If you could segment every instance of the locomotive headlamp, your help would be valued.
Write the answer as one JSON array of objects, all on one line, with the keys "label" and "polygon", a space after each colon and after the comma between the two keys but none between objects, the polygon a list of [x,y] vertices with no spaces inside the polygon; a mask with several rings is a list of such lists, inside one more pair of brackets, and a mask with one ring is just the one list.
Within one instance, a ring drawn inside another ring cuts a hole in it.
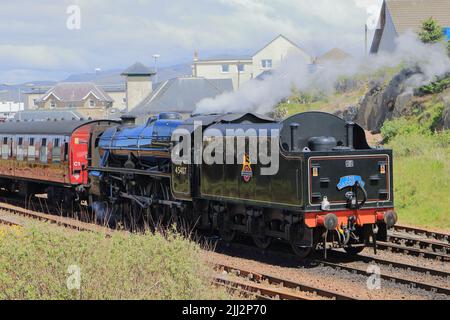
[{"label": "locomotive headlamp", "polygon": [[382,174],[386,174],[386,165],[382,164],[384,165],[380,165],[380,173]]},{"label": "locomotive headlamp", "polygon": [[338,225],[338,219],[336,215],[331,213],[327,215],[326,215],[324,219],[324,226],[327,230],[331,231],[336,229]]},{"label": "locomotive headlamp", "polygon": [[330,213],[325,216],[318,216],[317,219],[317,225],[325,227],[326,229],[330,231],[335,230],[338,226],[338,218],[335,214],[331,213]]},{"label": "locomotive headlamp", "polygon": [[395,211],[391,210],[389,211],[387,211],[384,215],[384,222],[385,222],[388,229],[393,227],[397,222],[398,221],[398,217]]}]

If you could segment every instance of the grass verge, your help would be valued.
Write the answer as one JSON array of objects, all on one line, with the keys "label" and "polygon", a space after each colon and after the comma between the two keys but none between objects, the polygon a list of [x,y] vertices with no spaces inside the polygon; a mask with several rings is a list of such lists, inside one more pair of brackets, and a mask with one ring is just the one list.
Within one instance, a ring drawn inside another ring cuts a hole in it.
[{"label": "grass verge", "polygon": [[450,231],[450,133],[446,132],[434,134],[426,134],[414,132],[396,135],[387,145],[394,150],[394,181],[395,203],[399,216],[400,223],[409,224],[424,227],[431,227],[446,231]]},{"label": "grass verge", "polygon": [[[84,232],[69,232],[65,229],[34,223],[31,227],[22,228],[0,227],[0,299],[159,299],[226,299],[230,297],[224,291],[213,286],[210,280],[211,270],[202,259],[198,245],[174,233],[169,233],[165,237],[160,234],[132,235],[118,234],[106,239],[103,235]],[[78,278],[80,286],[76,289]]]}]

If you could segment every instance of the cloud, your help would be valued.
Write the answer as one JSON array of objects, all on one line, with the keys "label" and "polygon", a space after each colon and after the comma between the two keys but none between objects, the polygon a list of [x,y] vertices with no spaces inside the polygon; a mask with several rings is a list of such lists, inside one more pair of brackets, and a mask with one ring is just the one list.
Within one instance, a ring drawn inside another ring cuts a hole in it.
[{"label": "cloud", "polygon": [[85,68],[87,64],[77,53],[65,48],[39,45],[0,45],[0,68],[6,69],[8,66],[13,65],[17,68],[21,68],[45,70],[60,70],[66,68],[72,69],[72,70]]},{"label": "cloud", "polygon": [[[104,69],[125,67],[138,60],[151,65],[153,53],[161,53],[160,64],[165,65],[191,61],[194,50],[199,50],[201,55],[212,55],[224,53],[251,54],[279,34],[283,34],[313,54],[320,54],[332,47],[340,46],[355,55],[363,52],[363,27],[368,17],[366,10],[367,6],[380,1],[346,0],[199,0],[194,1],[178,0],[60,0],[19,0],[3,4],[0,13],[0,27],[2,38],[0,69],[11,70],[34,68],[73,72],[88,72],[97,67]],[[79,5],[81,14],[81,30],[67,30],[67,7],[74,4]]]}]

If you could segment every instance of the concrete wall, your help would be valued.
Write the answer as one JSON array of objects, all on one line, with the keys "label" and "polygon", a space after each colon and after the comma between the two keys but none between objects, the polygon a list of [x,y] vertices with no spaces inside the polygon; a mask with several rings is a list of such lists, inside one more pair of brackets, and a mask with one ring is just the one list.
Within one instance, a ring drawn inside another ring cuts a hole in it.
[{"label": "concrete wall", "polygon": [[[253,76],[256,77],[265,71],[278,68],[283,60],[289,55],[293,54],[300,55],[304,58],[307,63],[311,63],[312,57],[302,50],[283,37],[279,37],[271,43],[253,56]],[[265,68],[261,65],[263,60],[272,60],[272,68]]]},{"label": "concrete wall", "polygon": [[152,82],[150,77],[146,76],[127,76],[126,95],[128,111],[132,110],[149,95],[152,91]]},{"label": "concrete wall", "polygon": [[[253,70],[252,63],[248,61],[241,62],[243,61],[231,60],[227,61],[205,61],[195,62],[194,67],[193,76],[202,77],[208,79],[231,79],[233,83],[233,88],[236,90],[244,83],[248,81],[253,78],[252,72]],[[229,65],[229,72],[222,72],[222,65]],[[240,72],[238,70],[238,65],[241,64],[244,66],[244,71]]]}]

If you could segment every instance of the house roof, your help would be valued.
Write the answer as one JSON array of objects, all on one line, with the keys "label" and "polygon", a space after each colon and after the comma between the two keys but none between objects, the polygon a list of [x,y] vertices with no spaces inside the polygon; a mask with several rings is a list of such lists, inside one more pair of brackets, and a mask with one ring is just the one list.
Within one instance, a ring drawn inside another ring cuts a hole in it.
[{"label": "house roof", "polygon": [[297,48],[306,53],[306,51],[295,43],[283,35],[281,34],[279,35],[263,47],[253,54],[253,56],[254,56],[263,50],[274,42],[280,38],[282,38],[289,42],[290,43]]},{"label": "house roof", "polygon": [[54,110],[50,111],[42,110],[33,110],[29,111],[21,111],[15,114],[14,118],[15,120],[30,121],[45,121],[49,119],[55,119],[62,120],[60,119],[71,120],[80,120],[83,118],[81,114],[75,111],[71,110]]},{"label": "house roof", "polygon": [[202,78],[187,77],[185,78],[177,78],[166,81],[158,85],[154,92],[147,97],[130,113],[137,116],[165,112],[169,112],[192,113],[195,109],[198,102],[205,98],[211,98],[225,92],[233,90],[232,79],[220,79],[214,80]]},{"label": "house roof", "polygon": [[350,54],[339,48],[333,48],[327,52],[317,58],[317,62],[332,61],[336,61],[348,59],[352,57]]},{"label": "house roof", "polygon": [[84,125],[91,123],[96,123],[104,121],[114,122],[111,120],[59,120],[51,119],[44,121],[9,121],[4,123],[0,123],[0,134],[40,134],[44,135],[53,134],[70,135],[78,128]]},{"label": "house roof", "polygon": [[275,41],[280,38],[284,39],[300,50],[304,52],[307,54],[305,50],[289,39],[283,35],[280,34],[262,48],[258,50],[258,51],[251,55],[243,55],[239,56],[227,55],[222,55],[214,56],[204,59],[200,59],[196,62],[206,62],[215,61],[213,62],[222,61],[251,61],[256,54],[257,54],[273,43]]},{"label": "house roof", "polygon": [[443,27],[450,27],[450,0],[386,0],[386,4],[391,16],[397,32],[399,34],[403,33],[409,30],[415,31],[419,30],[424,20],[430,17],[434,19]]},{"label": "house roof", "polygon": [[85,82],[61,82],[56,85],[46,92],[44,96],[36,102],[41,102],[47,100],[51,96],[60,101],[67,102],[76,102],[83,101],[91,94],[101,101],[113,102],[113,99],[103,90],[93,83]]},{"label": "house roof", "polygon": [[139,62],[137,62],[125,70],[124,70],[121,75],[126,76],[151,76],[156,74],[156,71],[151,68],[150,68]]}]

